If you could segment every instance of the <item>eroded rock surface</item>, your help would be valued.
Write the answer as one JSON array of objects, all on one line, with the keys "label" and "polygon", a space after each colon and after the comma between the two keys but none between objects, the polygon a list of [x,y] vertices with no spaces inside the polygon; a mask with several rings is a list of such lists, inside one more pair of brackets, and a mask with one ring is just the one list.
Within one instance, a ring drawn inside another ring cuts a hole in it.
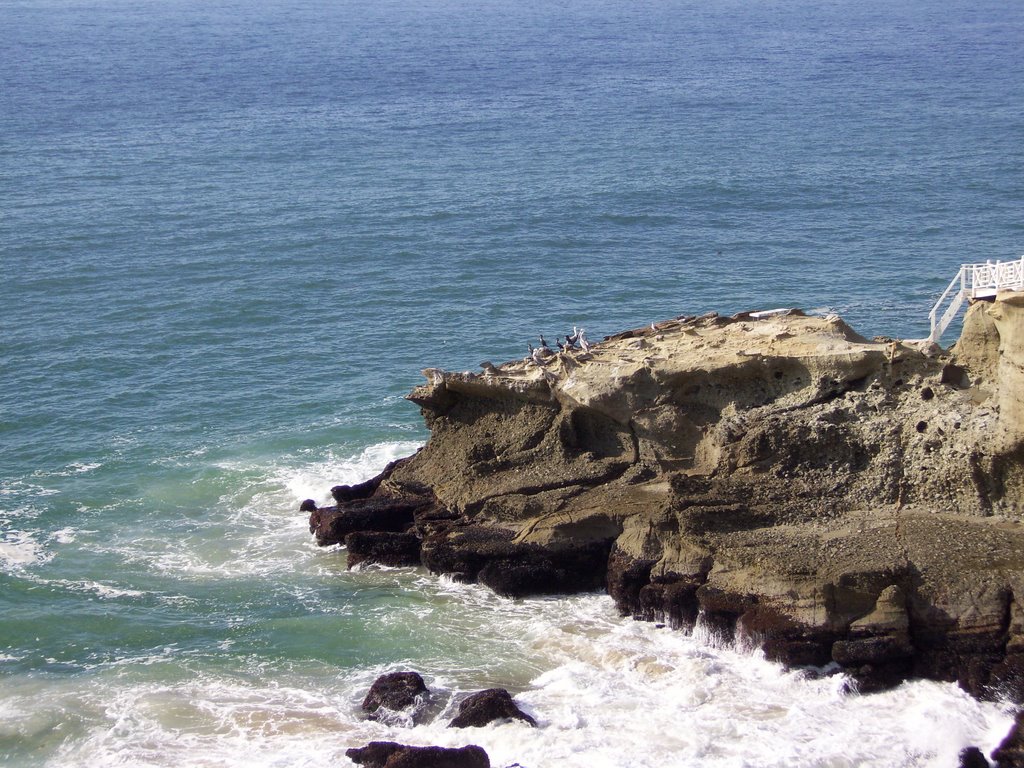
[{"label": "eroded rock surface", "polygon": [[358,528],[416,535],[423,565],[513,596],[606,587],[624,613],[685,628],[700,620],[718,632],[761,644],[769,656],[792,664],[839,663],[868,691],[914,676],[957,681],[978,696],[1004,689],[1019,700],[1024,692],[1024,530],[1021,505],[1024,470],[1024,297],[1011,293],[970,308],[960,343],[949,354],[925,342],[866,341],[837,318],[808,317],[796,311],[758,316],[680,318],[608,338],[588,352],[557,354],[546,365],[516,360],[478,374],[426,370],[427,382],[408,397],[421,408],[432,435],[426,447],[373,480],[335,494],[338,506],[311,511],[311,525],[321,543],[338,542]]}]

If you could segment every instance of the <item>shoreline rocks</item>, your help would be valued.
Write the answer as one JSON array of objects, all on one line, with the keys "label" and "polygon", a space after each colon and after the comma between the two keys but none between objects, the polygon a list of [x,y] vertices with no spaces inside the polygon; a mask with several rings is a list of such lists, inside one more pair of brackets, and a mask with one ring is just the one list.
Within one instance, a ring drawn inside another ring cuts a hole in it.
[{"label": "shoreline rocks", "polygon": [[502,688],[492,688],[472,694],[460,703],[458,714],[448,726],[455,728],[482,727],[496,721],[505,720],[517,720],[525,722],[532,727],[537,727],[536,719],[521,710],[515,703],[508,691]]},{"label": "shoreline rocks", "polygon": [[432,432],[426,447],[364,484],[336,489],[337,506],[306,510],[319,544],[350,543],[350,562],[417,562],[434,572],[484,584],[507,597],[606,588],[623,614],[685,628],[701,622],[719,633],[761,645],[769,657],[791,665],[838,664],[867,693],[913,677],[955,681],[976,696],[1024,696],[1024,405],[1024,296],[1008,294],[970,308],[961,340],[949,354],[922,343],[863,339],[837,318],[812,318],[795,311],[759,316],[680,318],[609,337],[585,354],[556,354],[542,365],[526,359],[491,367],[482,374],[427,371],[428,382],[411,393]]},{"label": "shoreline rocks", "polygon": [[428,689],[423,679],[417,672],[391,672],[381,676],[373,683],[361,706],[369,719],[388,719],[406,710],[410,710],[413,719],[429,695]]},{"label": "shoreline rocks", "polygon": [[362,748],[354,748],[346,750],[346,756],[355,763],[370,768],[490,768],[490,760],[485,750],[475,745],[469,745],[459,748],[447,748],[434,746],[422,747],[403,745],[393,742],[371,742]]}]

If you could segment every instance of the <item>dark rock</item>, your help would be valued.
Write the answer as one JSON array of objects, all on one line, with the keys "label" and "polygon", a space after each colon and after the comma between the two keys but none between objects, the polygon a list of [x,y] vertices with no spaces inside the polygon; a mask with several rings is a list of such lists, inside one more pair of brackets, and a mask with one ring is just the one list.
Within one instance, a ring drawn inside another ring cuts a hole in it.
[{"label": "dark rock", "polygon": [[311,514],[310,521],[318,545],[325,546],[342,543],[348,534],[359,531],[400,532],[407,531],[413,524],[415,512],[429,503],[421,498],[408,499],[387,497],[351,501],[337,508],[322,508]]},{"label": "dark rock", "polygon": [[514,543],[510,532],[474,525],[461,525],[456,522],[445,526],[438,532],[423,541],[422,561],[433,573],[446,573],[461,581],[482,583],[503,596],[514,597],[542,594],[569,593],[599,589],[604,583],[611,541],[578,541],[560,542],[558,547]]},{"label": "dark rock", "polygon": [[431,572],[448,574],[460,581],[475,582],[481,569],[491,560],[510,556],[514,550],[512,531],[468,525],[455,521],[441,524],[434,534],[424,539],[422,546],[422,562]]},{"label": "dark rock", "polygon": [[536,721],[529,715],[520,710],[507,690],[500,688],[486,690],[473,694],[460,703],[458,716],[451,721],[450,727],[464,728],[469,727],[482,727],[496,720],[511,719],[523,720],[536,728]]},{"label": "dark rock", "polygon": [[394,742],[374,741],[361,748],[351,748],[346,751],[346,756],[356,764],[364,765],[368,768],[382,768],[390,757],[397,752],[406,748],[405,746]]},{"label": "dark rock", "polygon": [[381,708],[398,712],[414,706],[421,701],[428,694],[428,690],[421,676],[415,672],[396,672],[383,675],[376,680],[362,703],[362,709],[368,713],[373,720]]},{"label": "dark rock", "polygon": [[1008,649],[1006,656],[987,668],[987,678],[982,681],[982,686],[992,698],[1008,698],[1013,701],[1019,702],[1024,701],[1024,655],[1018,648],[1013,650]]},{"label": "dark rock", "polygon": [[468,745],[460,748],[426,747],[418,747],[403,745],[392,742],[372,742],[365,747],[348,749],[345,755],[355,763],[370,768],[490,768],[490,760],[485,750],[475,745]]},{"label": "dark rock", "polygon": [[459,748],[446,748],[434,746],[426,747],[410,747],[395,754],[385,763],[385,768],[490,768],[490,760],[485,750],[476,745],[469,745]]},{"label": "dark rock", "polygon": [[364,563],[375,563],[392,567],[415,566],[420,565],[420,538],[412,533],[404,533],[365,531],[357,531],[347,535],[344,540],[347,551],[347,562],[349,569]]},{"label": "dark rock", "polygon": [[992,757],[997,768],[1024,768],[1024,711],[1017,714],[1016,719],[1008,734],[993,752]]},{"label": "dark rock", "polygon": [[305,499],[301,504],[299,510],[301,512],[308,512],[312,513],[317,511],[317,506],[315,500],[311,499]]},{"label": "dark rock", "polygon": [[343,504],[347,502],[369,498],[377,492],[383,481],[391,477],[395,471],[407,463],[412,457],[410,456],[390,462],[380,474],[366,481],[352,485],[338,485],[331,488],[331,493],[337,504]]},{"label": "dark rock", "polygon": [[892,688],[913,675],[915,650],[907,637],[896,635],[879,635],[848,640],[844,639],[838,640],[832,644],[832,657],[856,683],[857,690],[862,693],[871,693]]},{"label": "dark rock", "polygon": [[697,591],[704,582],[705,574],[693,576],[671,575],[660,577],[640,590],[639,597],[639,616],[645,620],[665,620],[674,628],[691,629],[696,623],[700,609]]},{"label": "dark rock", "polygon": [[944,366],[941,373],[941,383],[962,389],[966,388],[970,386],[970,377],[966,369],[962,366],[950,363]]},{"label": "dark rock", "polygon": [[656,561],[636,559],[614,546],[608,560],[607,589],[622,614],[646,621],[666,621],[674,628],[692,628],[695,624],[701,607],[696,592],[706,579],[704,574],[691,575],[667,574],[651,579],[651,570]]},{"label": "dark rock", "polygon": [[478,573],[478,580],[499,594],[509,597],[522,597],[541,594],[572,593],[599,589],[604,586],[608,555],[611,546],[610,542],[574,542],[569,545],[556,548],[536,545],[518,545],[512,558],[491,561]]},{"label": "dark rock", "polygon": [[656,561],[652,559],[641,560],[632,557],[614,546],[609,556],[606,581],[608,591],[622,615],[632,615],[636,618],[644,617],[640,608],[640,594],[643,588],[650,584],[651,570]]},{"label": "dark rock", "polygon": [[971,746],[964,749],[960,752],[959,759],[959,768],[989,768],[989,763],[979,748]]},{"label": "dark rock", "polygon": [[737,631],[745,638],[759,641],[767,658],[791,666],[823,666],[831,660],[831,650],[836,638],[835,632],[819,627],[812,627],[796,621],[773,606],[755,603],[742,614],[737,621]]},{"label": "dark rock", "polygon": [[910,658],[915,653],[906,636],[881,635],[851,640],[840,640],[835,642],[832,647],[832,659],[844,667],[853,666],[860,664],[875,664]]},{"label": "dark rock", "polygon": [[360,500],[368,498],[377,490],[381,482],[382,476],[377,476],[367,481],[353,485],[338,485],[331,488],[331,494],[335,501],[340,504],[356,500]]}]

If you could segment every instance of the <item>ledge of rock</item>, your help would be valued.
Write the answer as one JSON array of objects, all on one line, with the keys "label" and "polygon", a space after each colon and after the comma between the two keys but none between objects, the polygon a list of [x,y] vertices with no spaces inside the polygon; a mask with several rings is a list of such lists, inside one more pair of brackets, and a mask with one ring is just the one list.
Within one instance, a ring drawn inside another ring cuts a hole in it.
[{"label": "ledge of rock", "polygon": [[[867,692],[912,677],[955,680],[976,695],[1024,696],[1024,404],[1024,295],[1004,294],[970,307],[960,341],[949,353],[927,343],[864,339],[837,317],[809,317],[798,311],[680,318],[609,337],[586,352],[558,353],[544,362],[512,361],[477,374],[426,370],[427,382],[408,397],[420,407],[432,435],[425,447],[364,485],[336,489],[337,507],[305,508],[319,543],[336,543],[361,530],[416,537],[420,561],[432,571],[481,582],[508,596],[607,588],[624,614],[686,628],[699,621],[726,635],[761,644],[770,657],[795,665],[837,663]],[[409,563],[416,548],[407,537],[388,547],[378,538],[355,541],[357,552],[401,550]]]}]

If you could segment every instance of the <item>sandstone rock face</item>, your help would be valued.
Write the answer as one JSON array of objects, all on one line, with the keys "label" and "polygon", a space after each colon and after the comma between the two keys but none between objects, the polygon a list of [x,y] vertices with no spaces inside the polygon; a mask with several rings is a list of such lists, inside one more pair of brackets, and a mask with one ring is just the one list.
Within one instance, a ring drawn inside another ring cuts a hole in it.
[{"label": "sandstone rock face", "polygon": [[970,308],[961,340],[949,354],[921,342],[866,341],[837,318],[808,317],[796,311],[677,319],[607,338],[588,353],[560,353],[544,365],[516,360],[478,374],[427,370],[428,382],[411,393],[432,432],[426,447],[367,484],[341,494],[337,507],[312,511],[311,526],[325,544],[381,513],[380,530],[400,530],[420,538],[422,562],[432,571],[483,583],[509,596],[606,587],[624,613],[685,628],[699,621],[722,634],[762,645],[769,656],[793,664],[839,663],[867,691],[913,676],[958,681],[974,694],[1024,694],[1024,511],[1021,507],[1024,475],[1024,298],[1014,293]]}]

